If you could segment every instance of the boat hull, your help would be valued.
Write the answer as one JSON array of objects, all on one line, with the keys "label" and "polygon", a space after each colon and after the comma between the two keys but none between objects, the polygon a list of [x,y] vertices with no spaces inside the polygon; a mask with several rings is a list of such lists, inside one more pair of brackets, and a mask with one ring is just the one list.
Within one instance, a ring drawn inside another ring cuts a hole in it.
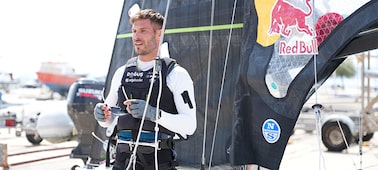
[{"label": "boat hull", "polygon": [[63,96],[66,96],[71,85],[72,84],[78,79],[81,77],[77,76],[74,76],[64,75],[49,73],[41,72],[37,72],[38,78],[39,81],[45,85],[51,90]]}]

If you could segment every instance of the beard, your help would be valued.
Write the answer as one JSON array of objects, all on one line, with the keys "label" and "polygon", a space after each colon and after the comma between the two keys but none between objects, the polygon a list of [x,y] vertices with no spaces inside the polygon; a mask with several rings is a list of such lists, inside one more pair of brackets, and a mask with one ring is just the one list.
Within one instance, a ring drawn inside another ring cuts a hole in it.
[{"label": "beard", "polygon": [[139,55],[145,55],[147,53],[146,50],[144,50],[139,47],[135,47],[134,49],[136,54]]},{"label": "beard", "polygon": [[152,52],[153,51],[157,48],[157,45],[155,41],[155,36],[152,37],[152,38],[144,42],[143,46],[139,46],[134,48],[134,49],[136,53],[136,54],[141,55],[146,55]]}]

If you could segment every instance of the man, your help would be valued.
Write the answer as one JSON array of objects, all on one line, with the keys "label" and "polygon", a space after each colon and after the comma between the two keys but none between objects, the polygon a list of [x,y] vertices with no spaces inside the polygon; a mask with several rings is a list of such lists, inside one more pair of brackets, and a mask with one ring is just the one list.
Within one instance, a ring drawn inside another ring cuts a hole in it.
[{"label": "man", "polygon": [[[118,137],[115,162],[113,166],[113,170],[123,170],[130,165],[130,160],[133,161],[132,154],[135,148],[135,144],[129,144],[137,141],[138,134],[140,133],[139,142],[151,143],[155,142],[155,127],[156,123],[159,125],[157,138],[159,142],[159,148],[157,151],[158,169],[175,169],[172,138],[176,135],[183,137],[193,134],[196,128],[196,105],[194,95],[194,89],[192,80],[187,71],[176,63],[174,59],[166,58],[158,59],[158,51],[164,18],[161,14],[151,9],[146,9],[140,11],[131,17],[130,22],[133,24],[132,29],[132,39],[137,57],[133,57],[123,66],[117,69],[112,79],[111,86],[107,97],[104,103],[98,103],[94,110],[95,117],[101,126],[105,127],[109,127],[114,121],[118,121],[116,128]],[[147,146],[140,145],[137,150],[136,157],[136,163],[131,163],[131,169],[155,169],[155,148]],[[114,107],[118,107],[124,112],[129,113],[123,116],[115,116],[111,111],[116,112]],[[151,93],[148,89],[153,81],[153,87]],[[143,130],[140,132],[140,126],[143,122]],[[151,77],[155,79],[151,82]],[[161,72],[160,76],[157,72]],[[144,118],[144,122],[140,121]]]}]

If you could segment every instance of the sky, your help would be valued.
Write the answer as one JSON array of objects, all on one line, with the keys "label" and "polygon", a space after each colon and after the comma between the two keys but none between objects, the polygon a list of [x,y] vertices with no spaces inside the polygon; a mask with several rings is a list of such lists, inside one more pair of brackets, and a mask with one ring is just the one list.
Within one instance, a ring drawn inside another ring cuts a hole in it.
[{"label": "sky", "polygon": [[[76,72],[80,73],[98,75],[106,75],[109,65],[121,11],[123,0],[0,0],[0,71],[13,73],[15,77],[29,75],[36,76],[35,72],[39,69],[41,62],[54,61],[67,62],[74,66]],[[322,6],[335,8],[333,10],[346,12],[346,8],[332,3],[339,0],[333,0],[326,3],[316,4]],[[345,3],[349,7],[357,8],[369,0],[349,0]]]},{"label": "sky", "polygon": [[35,72],[39,69],[41,62],[52,61],[67,62],[75,67],[76,72],[81,73],[87,73],[97,75],[106,75],[109,65],[117,30],[123,2],[122,0],[0,0],[0,71],[12,72],[15,76],[23,76],[27,75],[36,76]]}]

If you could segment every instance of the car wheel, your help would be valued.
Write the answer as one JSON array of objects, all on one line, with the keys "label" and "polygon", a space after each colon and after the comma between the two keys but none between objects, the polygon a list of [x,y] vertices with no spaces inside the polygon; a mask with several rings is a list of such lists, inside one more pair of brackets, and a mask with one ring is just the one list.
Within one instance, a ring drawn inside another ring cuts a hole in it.
[{"label": "car wheel", "polygon": [[[374,134],[375,133],[367,133],[365,134],[364,132],[362,139],[363,142],[369,141],[373,138]],[[356,137],[355,141],[356,141],[357,144],[359,141],[359,137],[360,136]]]},{"label": "car wheel", "polygon": [[16,131],[15,135],[18,137],[20,137],[22,132],[20,131]]},{"label": "car wheel", "polygon": [[26,137],[28,141],[34,145],[39,145],[42,141],[43,140],[38,133],[34,133],[36,134],[26,134]]},{"label": "car wheel", "polygon": [[75,170],[80,169],[80,166],[79,165],[75,165],[71,167],[71,170]]},{"label": "car wheel", "polygon": [[343,131],[343,133],[341,131],[339,127],[337,122],[326,122],[322,127],[322,141],[324,145],[328,148],[328,151],[337,151],[339,152],[347,148],[347,146],[344,140],[343,135],[344,133],[347,143],[349,144],[351,143],[352,137],[351,133],[349,129],[345,124],[341,123],[340,124]]},{"label": "car wheel", "polygon": [[367,134],[363,136],[362,140],[365,141],[369,141],[373,138],[374,134],[375,133],[367,133]]}]

